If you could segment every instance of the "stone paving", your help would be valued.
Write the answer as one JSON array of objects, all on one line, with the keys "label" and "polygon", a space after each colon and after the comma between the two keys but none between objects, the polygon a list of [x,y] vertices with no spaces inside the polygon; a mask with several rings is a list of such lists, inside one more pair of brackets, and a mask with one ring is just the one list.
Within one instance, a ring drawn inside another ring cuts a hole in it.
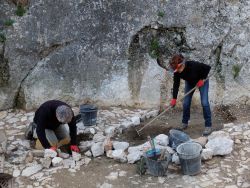
[{"label": "stone paving", "polygon": [[[157,178],[149,176],[140,180],[140,176],[134,173],[132,178],[135,186],[142,187],[186,187],[184,188],[216,187],[235,188],[242,187],[246,188],[250,187],[250,129],[250,122],[242,124],[225,124],[223,131],[229,133],[230,137],[234,142],[234,148],[231,154],[221,157],[213,157],[213,159],[206,161],[202,163],[202,171],[199,175],[193,176],[182,175],[180,172],[180,166],[173,164],[169,165],[167,176]],[[4,172],[14,175],[15,187],[58,187],[59,185],[53,178],[53,174],[58,172],[62,169],[67,169],[69,173],[76,173],[80,170],[81,166],[87,166],[91,161],[91,154],[86,152],[79,160],[73,160],[73,165],[68,163],[62,165],[45,168],[43,164],[43,152],[32,150],[29,141],[24,139],[24,130],[33,119],[34,112],[29,112],[8,110],[0,112],[0,129],[5,130],[7,137],[7,150],[6,159],[4,165]],[[86,129],[80,124],[78,124],[78,133],[90,133],[94,136],[102,133],[104,136],[112,134],[121,133],[124,128],[138,125],[138,116],[141,120],[152,117],[157,116],[157,110],[125,109],[114,107],[107,110],[99,110],[98,115],[98,126]],[[112,180],[117,179],[116,172],[112,172],[114,173],[107,177],[108,181],[96,187],[112,187]],[[77,113],[77,108],[72,109]]]}]

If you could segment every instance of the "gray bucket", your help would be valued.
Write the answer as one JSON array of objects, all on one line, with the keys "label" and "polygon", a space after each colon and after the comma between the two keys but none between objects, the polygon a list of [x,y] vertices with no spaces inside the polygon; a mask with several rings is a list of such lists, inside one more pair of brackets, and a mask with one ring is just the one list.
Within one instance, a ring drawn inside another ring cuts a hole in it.
[{"label": "gray bucket", "polygon": [[147,167],[148,173],[154,176],[164,176],[166,173],[168,166],[169,163],[171,159],[171,156],[169,155],[164,158],[166,159],[160,160],[155,160],[151,158],[146,157],[146,154],[144,157],[146,161],[146,165]]},{"label": "gray bucket", "polygon": [[177,153],[179,157],[180,161],[181,167],[183,174],[188,175],[195,175],[199,173],[201,169],[201,155],[202,147],[200,144],[192,142],[189,142],[181,144],[177,147]]},{"label": "gray bucket", "polygon": [[89,126],[96,125],[97,119],[97,114],[98,108],[96,106],[88,104],[82,104],[84,105],[80,105],[80,110],[81,118],[83,122],[84,126]]},{"label": "gray bucket", "polygon": [[171,129],[169,132],[170,137],[169,138],[170,146],[174,149],[176,149],[180,144],[190,141],[190,137],[185,133],[181,131],[175,129]]}]

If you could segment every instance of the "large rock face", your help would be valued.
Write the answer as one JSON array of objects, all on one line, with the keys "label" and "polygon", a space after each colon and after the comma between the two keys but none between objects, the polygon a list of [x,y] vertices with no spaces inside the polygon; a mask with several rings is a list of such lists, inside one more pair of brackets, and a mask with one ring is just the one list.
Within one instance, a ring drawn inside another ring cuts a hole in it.
[{"label": "large rock face", "polygon": [[[56,0],[30,1],[28,10],[22,18],[14,15],[16,7],[11,1],[0,0],[0,24],[6,37],[6,41],[0,44],[0,109],[5,109],[18,105],[27,109],[35,108],[43,102],[49,99],[60,99],[68,102],[73,105],[78,104],[87,98],[105,105],[129,105],[154,106],[160,103],[160,97],[170,97],[172,81],[169,73],[165,74],[163,70],[149,54],[152,50],[152,41],[158,40],[166,62],[172,53],[181,52],[189,58],[210,64],[214,73],[210,82],[210,97],[212,104],[230,104],[236,102],[249,103],[249,85],[250,75],[249,63],[250,35],[248,22],[250,5],[247,0],[216,1],[212,0],[200,1],[188,0],[184,1],[156,0],[131,1],[127,0],[118,1],[114,0],[105,1],[101,0]],[[9,18],[15,19],[15,24],[10,27],[3,26],[3,21]],[[235,70],[242,66],[240,71]],[[232,74],[232,69],[237,71]],[[237,88],[240,92],[234,92]]]}]

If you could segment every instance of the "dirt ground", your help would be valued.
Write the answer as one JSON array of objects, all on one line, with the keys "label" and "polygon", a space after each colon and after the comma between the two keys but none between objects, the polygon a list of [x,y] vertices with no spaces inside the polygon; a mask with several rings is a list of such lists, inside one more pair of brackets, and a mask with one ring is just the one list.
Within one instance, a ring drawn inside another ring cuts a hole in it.
[{"label": "dirt ground", "polygon": [[[58,173],[54,174],[55,181],[58,182],[58,186],[62,188],[74,187],[87,187],[85,188],[99,187],[105,182],[110,182],[105,176],[107,176],[112,172],[118,172],[118,174],[126,172],[125,175],[118,178],[112,181],[113,187],[145,187],[144,181],[152,182],[152,187],[162,187],[162,184],[157,184],[158,180],[157,177],[153,177],[148,175],[140,176],[136,174],[136,164],[123,164],[116,162],[112,159],[109,159],[104,156],[93,159],[89,165],[80,169],[82,170],[75,173],[71,173],[67,170],[62,170]],[[130,128],[116,138],[116,140],[129,142],[131,146],[140,144],[145,142],[148,135],[152,136],[152,137],[162,133],[167,134],[170,129],[177,127],[181,123],[182,111],[177,109],[173,109],[162,117],[152,123],[152,125],[146,128],[141,132],[141,136],[138,136],[134,128]],[[250,107],[248,106],[233,106],[229,107],[221,106],[223,107],[214,108],[212,120],[213,124],[213,130],[219,130],[223,128],[223,124],[231,122],[237,123],[241,123],[250,121],[250,115],[249,117]],[[204,122],[202,113],[200,109],[193,109],[191,112],[191,120],[189,124],[189,128],[185,131],[192,138],[196,138],[200,137],[204,128]],[[220,160],[220,157],[214,157],[211,163],[216,163],[216,160]],[[180,171],[177,167],[172,169],[168,169],[168,173],[171,173],[171,170]],[[175,178],[168,183],[176,186]],[[146,124],[149,120],[147,122],[143,122],[137,129]]]}]

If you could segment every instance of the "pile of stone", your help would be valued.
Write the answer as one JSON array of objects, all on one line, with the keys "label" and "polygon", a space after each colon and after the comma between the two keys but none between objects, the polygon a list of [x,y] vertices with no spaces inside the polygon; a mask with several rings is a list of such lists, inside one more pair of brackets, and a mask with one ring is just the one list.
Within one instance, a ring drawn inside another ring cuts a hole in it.
[{"label": "pile of stone", "polygon": [[[158,110],[147,111],[145,110],[138,110],[138,113],[131,112],[132,111],[126,110],[126,112],[128,117],[124,120],[124,119],[120,117],[121,112],[116,107],[115,109],[116,113],[111,113],[110,111],[106,111],[104,117],[107,119],[112,119],[119,118],[121,119],[115,119],[122,122],[112,124],[108,126],[102,125],[102,118],[99,118],[98,126],[89,127],[85,127],[81,122],[77,124],[78,130],[78,134],[84,133],[85,134],[90,134],[93,140],[84,141],[80,142],[79,148],[86,156],[91,157],[98,157],[104,155],[106,152],[106,156],[114,159],[121,162],[126,162],[133,163],[137,160],[131,158],[139,158],[134,156],[134,154],[130,155],[128,151],[129,143],[125,142],[113,141],[110,149],[104,148],[109,144],[110,146],[110,138],[115,136],[118,133],[122,133],[124,129],[128,129],[128,128],[137,126],[143,121],[150,118],[157,116]],[[131,113],[131,117],[129,114]]]}]

